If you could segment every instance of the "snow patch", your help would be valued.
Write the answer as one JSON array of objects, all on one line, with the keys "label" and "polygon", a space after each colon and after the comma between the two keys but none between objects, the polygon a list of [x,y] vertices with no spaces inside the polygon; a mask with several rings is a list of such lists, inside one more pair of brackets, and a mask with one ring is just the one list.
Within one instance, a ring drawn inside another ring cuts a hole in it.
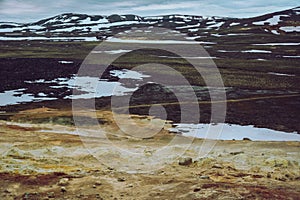
[{"label": "snow patch", "polygon": [[130,70],[125,69],[123,70],[114,70],[109,73],[113,76],[116,77],[117,77],[121,79],[125,79],[142,80],[143,78],[147,78],[151,76],[143,74],[142,74],[138,72]]},{"label": "snow patch", "polygon": [[287,32],[300,32],[300,26],[286,26],[284,27],[280,27],[279,29],[284,31]]},{"label": "snow patch", "polygon": [[34,40],[42,40],[59,41],[72,41],[70,40],[79,41],[100,41],[95,37],[50,37],[52,38],[46,37],[6,37],[0,36],[0,40],[11,41],[17,41]]},{"label": "snow patch", "polygon": [[196,28],[194,29],[188,29],[188,31],[192,32],[196,32],[200,29],[198,28]]},{"label": "snow patch", "polygon": [[230,26],[233,26],[240,25],[240,23],[233,22],[235,23],[231,23]]},{"label": "snow patch", "polygon": [[296,75],[290,74],[279,73],[273,72],[268,72],[268,74],[279,76],[288,76],[291,77]]},{"label": "snow patch", "polygon": [[285,58],[300,58],[300,56],[282,56]]},{"label": "snow patch", "polygon": [[115,38],[111,37],[107,39],[107,42],[124,43],[134,43],[151,44],[215,44],[217,43],[210,42],[192,41],[173,40],[141,40],[135,39],[137,40],[131,39],[127,39]]},{"label": "snow patch", "polygon": [[239,52],[237,51],[224,50],[218,50],[218,52],[225,53],[229,52],[231,53],[235,52]]},{"label": "snow patch", "polygon": [[272,51],[260,50],[247,50],[243,51],[240,52],[244,53],[272,53]]},{"label": "snow patch", "polygon": [[217,57],[182,57],[168,56],[159,56],[157,57],[165,58],[180,59],[217,59]]},{"label": "snow patch", "polygon": [[97,54],[98,53],[114,54],[127,53],[132,51],[133,50],[128,50],[118,49],[120,50],[116,50],[104,51],[92,51],[91,53]]},{"label": "snow patch", "polygon": [[263,44],[253,44],[251,45],[258,46],[296,46],[300,45],[300,43],[265,43]]},{"label": "snow patch", "polygon": [[276,35],[280,35],[280,33],[276,30],[271,30],[271,34],[272,33]]},{"label": "snow patch", "polygon": [[185,37],[185,39],[190,40],[194,40],[201,37],[197,36],[193,36],[195,37]]},{"label": "snow patch", "polygon": [[75,62],[71,61],[58,61],[58,63],[63,64],[73,64]]},{"label": "snow patch", "polygon": [[275,25],[276,25],[281,21],[280,18],[283,17],[290,17],[287,15],[275,15],[277,16],[273,16],[273,17],[266,20],[265,21],[253,22],[254,25],[265,25],[263,24],[267,23],[272,26]]},{"label": "snow patch", "polygon": [[216,23],[207,27],[208,28],[219,28],[226,22],[220,22]]},{"label": "snow patch", "polygon": [[176,27],[176,29],[186,29],[199,27],[201,24],[199,23],[195,25],[181,26],[183,27]]}]

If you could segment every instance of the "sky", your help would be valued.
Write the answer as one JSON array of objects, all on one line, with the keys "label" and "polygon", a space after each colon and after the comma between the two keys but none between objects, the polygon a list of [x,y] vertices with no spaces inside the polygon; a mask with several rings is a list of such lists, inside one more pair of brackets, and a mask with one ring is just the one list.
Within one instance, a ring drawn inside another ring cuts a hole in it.
[{"label": "sky", "polygon": [[6,22],[10,21],[19,22],[33,22],[60,14],[65,13],[78,13],[102,15],[119,14],[134,14],[142,16],[148,16],[170,14],[183,14],[207,16],[240,17],[238,18],[248,17],[252,17],[272,12],[279,11],[295,7],[300,6],[299,0],[216,0],[151,0],[147,1],[135,0],[68,0],[55,1],[34,0],[0,0],[0,22]]}]

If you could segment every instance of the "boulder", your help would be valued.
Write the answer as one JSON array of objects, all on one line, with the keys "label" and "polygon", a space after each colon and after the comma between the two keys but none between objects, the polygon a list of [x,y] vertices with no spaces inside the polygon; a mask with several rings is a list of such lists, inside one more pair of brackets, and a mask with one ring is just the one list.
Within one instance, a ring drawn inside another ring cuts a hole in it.
[{"label": "boulder", "polygon": [[190,165],[190,163],[191,165],[193,161],[192,158],[188,157],[183,157],[185,158],[180,158],[179,163],[179,165],[186,166]]}]

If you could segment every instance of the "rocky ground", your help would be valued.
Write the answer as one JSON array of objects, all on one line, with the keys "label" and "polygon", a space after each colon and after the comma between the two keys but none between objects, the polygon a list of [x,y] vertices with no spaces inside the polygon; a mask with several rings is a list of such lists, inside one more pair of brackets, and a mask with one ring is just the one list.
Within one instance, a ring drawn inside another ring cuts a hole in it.
[{"label": "rocky ground", "polygon": [[[120,167],[105,165],[99,159],[98,154],[90,153],[92,148],[100,147],[106,143],[97,143],[102,140],[93,137],[93,141],[97,140],[96,147],[88,146],[90,152],[86,148],[87,143],[82,136],[74,135],[76,127],[67,124],[66,116],[71,116],[72,111],[41,108],[21,112],[13,116],[10,121],[0,121],[0,132],[1,136],[0,145],[1,158],[0,165],[1,172],[0,193],[1,199],[176,199],[299,199],[300,189],[300,168],[299,163],[300,155],[299,150],[300,142],[264,142],[242,141],[219,141],[206,157],[197,158],[199,147],[203,144],[203,140],[194,140],[184,155],[175,158],[168,164],[161,163],[146,173],[140,173],[133,171],[119,171]],[[105,129],[109,134],[108,139],[121,148],[137,149],[143,147],[152,150],[144,151],[144,157],[151,157],[153,152],[162,146],[169,144],[171,154],[177,154],[184,148],[186,140],[182,139],[182,144],[173,146],[168,143],[175,136],[166,131],[166,127],[155,136],[145,139],[136,139],[129,135],[121,135],[112,121],[112,114],[107,111],[97,111],[97,116],[105,125]],[[134,117],[139,124],[149,117]],[[133,159],[129,163],[139,165],[141,160]],[[86,113],[77,113],[74,115],[89,117]],[[169,156],[164,155],[162,159],[167,161],[171,160]],[[110,151],[109,155],[114,158],[116,152]],[[47,118],[52,119],[52,123],[46,122]],[[37,122],[33,125],[26,122]],[[38,119],[44,119],[38,123]]]}]

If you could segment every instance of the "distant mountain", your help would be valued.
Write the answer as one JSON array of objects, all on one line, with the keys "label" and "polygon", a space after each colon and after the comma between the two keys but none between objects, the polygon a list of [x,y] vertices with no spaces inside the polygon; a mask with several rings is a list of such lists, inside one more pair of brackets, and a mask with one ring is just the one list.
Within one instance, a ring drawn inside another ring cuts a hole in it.
[{"label": "distant mountain", "polygon": [[15,40],[30,39],[28,40],[41,39],[72,40],[76,39],[81,40],[102,40],[114,34],[128,30],[134,27],[148,27],[152,26],[168,28],[179,31],[197,39],[197,36],[206,37],[224,37],[238,35],[246,35],[254,33],[259,34],[288,35],[293,36],[300,34],[300,7],[268,14],[252,18],[248,18],[240,19],[236,18],[210,17],[183,15],[170,15],[142,17],[135,15],[118,15],[116,14],[108,16],[67,13],[56,16],[33,23],[27,23],[23,24],[10,22],[0,22],[0,40]]}]

